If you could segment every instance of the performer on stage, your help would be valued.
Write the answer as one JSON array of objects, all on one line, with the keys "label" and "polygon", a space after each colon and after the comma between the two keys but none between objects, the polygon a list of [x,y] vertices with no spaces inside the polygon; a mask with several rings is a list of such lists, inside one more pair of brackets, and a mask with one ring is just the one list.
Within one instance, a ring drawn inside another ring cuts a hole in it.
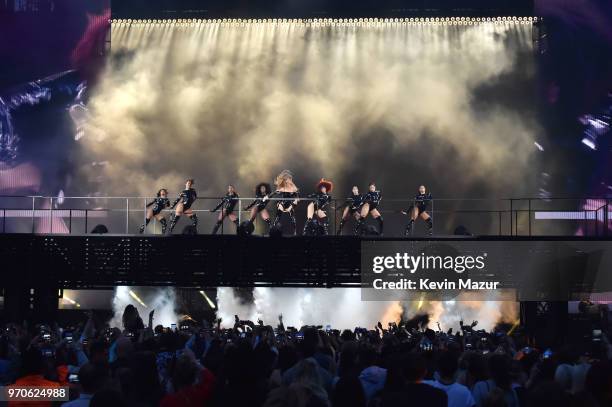
[{"label": "performer on stage", "polygon": [[269,201],[263,198],[271,193],[271,188],[270,184],[266,183],[259,183],[255,188],[255,195],[256,199],[244,209],[250,210],[250,217],[249,221],[252,223],[254,222],[258,214],[259,214],[264,221],[270,226],[271,224],[271,218],[266,208]]},{"label": "performer on stage", "polygon": [[368,193],[364,197],[364,203],[362,207],[359,219],[356,226],[356,234],[363,234],[363,225],[368,214],[371,214],[373,218],[377,220],[379,228],[378,229],[379,235],[383,235],[383,219],[380,213],[377,208],[382,198],[381,192],[377,190],[374,182],[369,183],[369,189]]},{"label": "performer on stage", "polygon": [[236,228],[238,228],[238,216],[234,212],[235,207],[239,200],[239,196],[236,192],[234,186],[230,184],[227,188],[227,194],[223,197],[221,201],[211,212],[215,212],[220,209],[222,210],[219,214],[218,219],[212,231],[212,234],[215,235],[222,224],[224,219],[227,217],[236,225]]},{"label": "performer on stage", "polygon": [[[333,188],[333,183],[330,181],[322,178],[316,186],[317,192],[307,197],[315,200],[309,202],[307,209],[307,219],[304,228],[303,235],[328,235],[328,219],[325,210],[330,203],[332,198],[330,194]],[[312,219],[316,213],[317,219]]]},{"label": "performer on stage", "polygon": [[162,227],[162,234],[165,234],[166,230],[167,224],[165,217],[161,214],[162,210],[170,206],[170,202],[167,196],[167,190],[163,188],[158,191],[155,199],[150,202],[146,205],[147,211],[146,219],[144,224],[140,227],[139,232],[141,235],[145,230],[150,221],[154,217],[159,221]]},{"label": "performer on stage", "polygon": [[198,219],[196,214],[192,211],[191,206],[197,199],[197,192],[192,188],[194,184],[194,179],[187,179],[185,183],[185,188],[178,196],[170,208],[175,209],[175,211],[169,229],[169,233],[171,233],[182,215],[184,214],[191,218],[192,224],[196,230],[197,234],[197,229]]},{"label": "performer on stage", "polygon": [[431,236],[433,232],[433,224],[431,216],[427,212],[430,203],[432,199],[432,195],[427,191],[425,186],[421,185],[416,196],[415,195],[414,204],[406,211],[401,212],[411,217],[405,232],[406,237],[411,235],[415,220],[419,217],[426,222],[428,229],[428,234]]},{"label": "performer on stage", "polygon": [[298,187],[294,184],[292,173],[288,170],[283,170],[276,178],[274,183],[277,189],[271,194],[263,198],[265,202],[270,198],[284,198],[278,201],[276,205],[277,209],[275,218],[272,224],[274,226],[278,225],[283,215],[288,216],[294,230],[294,234],[296,234],[296,222],[294,212],[294,208],[297,204],[299,196]]},{"label": "performer on stage", "polygon": [[341,235],[343,227],[350,215],[354,217],[357,222],[360,217],[360,212],[364,202],[364,195],[359,194],[359,190],[357,186],[353,186],[352,191],[352,196],[348,197],[345,203],[345,207],[342,216],[337,233],[337,235]]}]

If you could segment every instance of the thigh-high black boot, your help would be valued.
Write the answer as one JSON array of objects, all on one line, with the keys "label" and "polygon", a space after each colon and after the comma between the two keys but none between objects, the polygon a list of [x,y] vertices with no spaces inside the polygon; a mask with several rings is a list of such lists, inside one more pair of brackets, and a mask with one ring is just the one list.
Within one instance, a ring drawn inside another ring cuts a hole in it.
[{"label": "thigh-high black boot", "polygon": [[215,225],[212,231],[213,236],[214,235],[216,234],[218,230],[221,226],[223,222],[223,220],[218,220]]},{"label": "thigh-high black boot", "polygon": [[144,233],[144,232],[146,228],[150,222],[150,220],[148,217],[145,221],[145,223],[139,228],[139,232],[140,234]]},{"label": "thigh-high black boot", "polygon": [[192,225],[195,231],[195,234],[197,234],[198,218],[196,214],[194,212],[191,217]]},{"label": "thigh-high black boot", "polygon": [[171,234],[173,231],[181,216],[173,215],[171,223],[169,229],[168,233]]},{"label": "thigh-high black boot", "polygon": [[377,218],[378,226],[378,232],[381,237],[383,234],[383,218],[384,217],[380,216]]},{"label": "thigh-high black boot", "polygon": [[404,233],[406,237],[410,237],[412,234],[414,224],[414,220],[412,219],[410,219],[408,224],[405,230],[405,233]]}]

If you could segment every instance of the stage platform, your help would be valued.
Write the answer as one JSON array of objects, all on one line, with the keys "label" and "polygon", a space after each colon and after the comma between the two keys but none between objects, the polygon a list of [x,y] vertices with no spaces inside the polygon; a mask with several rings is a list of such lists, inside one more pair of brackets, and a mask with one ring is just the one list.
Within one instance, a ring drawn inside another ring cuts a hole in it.
[{"label": "stage platform", "polygon": [[42,286],[60,288],[109,288],[119,285],[150,286],[205,287],[231,286],[236,287],[260,286],[317,287],[359,287],[361,280],[361,241],[389,241],[393,242],[470,240],[483,241],[565,241],[569,240],[592,241],[611,240],[603,237],[596,238],[549,236],[528,237],[524,236],[440,236],[407,239],[387,238],[359,238],[350,236],[306,237],[286,237],[276,238],[249,236],[175,235],[171,236],[139,235],[62,235],[0,234],[0,250],[3,260],[1,287]]}]

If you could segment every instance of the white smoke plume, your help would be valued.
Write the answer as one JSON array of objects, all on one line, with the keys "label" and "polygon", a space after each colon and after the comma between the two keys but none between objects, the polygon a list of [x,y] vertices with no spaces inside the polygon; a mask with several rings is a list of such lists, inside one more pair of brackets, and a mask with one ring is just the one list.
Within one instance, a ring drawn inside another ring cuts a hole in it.
[{"label": "white smoke plume", "polygon": [[420,304],[416,302],[380,301],[361,301],[360,288],[338,288],[334,289],[314,288],[256,288],[254,292],[254,302],[245,303],[237,296],[232,288],[218,288],[217,293],[218,309],[217,316],[221,318],[223,327],[233,327],[234,315],[254,321],[260,318],[267,324],[276,326],[279,314],[283,314],[284,325],[298,327],[305,325],[330,325],[334,328],[343,329],[352,329],[356,327],[364,327],[372,329],[379,321],[385,326],[390,322],[398,322],[402,318],[409,319],[418,314],[428,314],[430,318],[429,327],[436,330],[438,321],[442,330],[459,329],[459,321],[463,320],[467,326],[474,320],[478,321],[477,329],[491,330],[498,322],[515,322],[518,317],[518,303],[506,301],[468,301],[459,299],[455,301],[426,301]]},{"label": "white smoke plume", "polygon": [[233,327],[234,315],[238,315],[241,319],[249,319],[255,321],[260,318],[267,324],[276,326],[278,322],[278,316],[282,313],[284,325],[298,328],[304,325],[330,325],[335,328],[342,329],[352,329],[356,327],[366,327],[372,329],[379,320],[384,324],[392,321],[396,322],[400,320],[402,309],[398,302],[390,301],[377,301],[367,302],[361,301],[361,293],[359,288],[269,288],[259,287],[254,290],[254,303],[244,304],[235,294],[233,288],[219,288],[217,292],[218,310],[217,316],[222,318],[222,325],[226,327]]},{"label": "white smoke plume", "polygon": [[498,323],[503,322],[512,324],[518,320],[518,309],[519,303],[512,301],[498,301],[493,294],[490,300],[478,301],[461,299],[461,294],[457,300],[447,301],[426,301],[421,304],[415,302],[403,303],[405,313],[409,316],[421,313],[426,313],[429,317],[429,328],[434,329],[438,329],[438,322],[441,329],[445,331],[452,327],[455,332],[460,326],[460,321],[463,321],[465,325],[469,325],[474,321],[479,322],[474,329],[484,329],[488,331],[492,330]]},{"label": "white smoke plume", "polygon": [[[254,184],[272,179],[280,169],[291,168],[296,175],[296,183],[307,193],[322,175],[335,181],[338,195],[348,194],[353,183],[365,188],[372,179],[389,196],[411,196],[422,182],[440,196],[504,197],[526,193],[533,187],[530,164],[534,134],[538,132],[531,92],[534,73],[530,25],[484,23],[460,26],[414,26],[398,23],[346,27],[326,25],[314,28],[297,23],[277,24],[243,24],[199,23],[191,26],[114,24],[112,30],[112,62],[89,103],[92,115],[83,144],[87,160],[106,161],[104,184],[108,194],[150,195],[163,185],[175,194],[187,176],[195,177],[200,195],[219,196],[227,183],[234,182],[242,196],[251,196]],[[83,170],[82,175],[89,180],[100,176]]]},{"label": "white smoke plume", "polygon": [[[114,315],[112,319],[109,323],[111,327],[117,327],[123,330],[122,317],[125,307],[129,304],[135,305],[145,325],[148,325],[148,315],[154,309],[154,326],[159,324],[168,327],[172,324],[176,324],[179,318],[175,312],[176,295],[174,289],[170,287],[163,288],[149,287],[137,287],[119,286],[115,288],[112,304]],[[142,302],[144,306],[130,294],[131,290]]]}]

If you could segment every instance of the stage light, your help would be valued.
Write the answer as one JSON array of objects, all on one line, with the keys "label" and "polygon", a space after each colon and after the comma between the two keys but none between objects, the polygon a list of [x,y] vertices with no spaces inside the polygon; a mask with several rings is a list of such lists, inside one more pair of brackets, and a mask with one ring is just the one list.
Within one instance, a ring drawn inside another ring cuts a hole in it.
[{"label": "stage light", "polygon": [[147,306],[138,296],[135,292],[130,289],[129,291],[129,295],[136,300],[139,304],[145,308],[147,308]]},{"label": "stage light", "polygon": [[417,306],[417,310],[420,310],[422,306],[424,301],[423,296],[421,296],[418,302]]},{"label": "stage light", "polygon": [[64,295],[62,298],[65,301],[77,307],[81,307],[79,306],[81,305],[74,300]]},{"label": "stage light", "polygon": [[199,293],[203,296],[205,300],[212,309],[216,309],[216,305],[214,303],[209,297],[203,290],[200,290]]},{"label": "stage light", "polygon": [[581,141],[582,143],[588,147],[593,150],[597,150],[597,146],[595,142],[592,138],[588,137],[584,137]]},{"label": "stage light", "polygon": [[544,151],[544,150],[543,146],[536,141],[534,141],[534,144],[537,149],[542,152]]}]

